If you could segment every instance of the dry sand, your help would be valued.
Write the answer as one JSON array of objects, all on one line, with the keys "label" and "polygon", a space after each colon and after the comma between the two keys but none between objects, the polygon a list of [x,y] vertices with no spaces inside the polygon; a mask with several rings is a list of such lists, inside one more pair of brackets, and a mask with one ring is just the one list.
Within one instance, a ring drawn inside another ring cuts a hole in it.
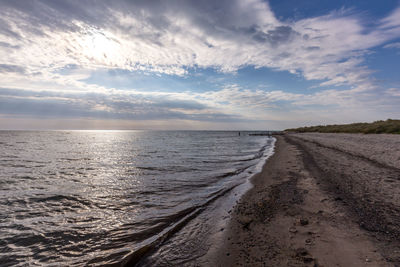
[{"label": "dry sand", "polygon": [[394,167],[400,169],[400,135],[390,134],[356,134],[334,133],[303,133],[299,134],[293,134],[290,136],[294,136],[310,142],[314,142],[327,147],[341,150],[350,154],[370,159],[376,161],[385,165]]},{"label": "dry sand", "polygon": [[[370,135],[371,140],[375,140],[376,150],[388,155],[386,160],[377,156],[368,149],[363,148],[366,141],[370,146],[373,142],[360,135],[349,136],[337,135],[294,135],[277,136],[276,152],[267,162],[260,174],[255,175],[252,179],[254,187],[243,196],[235,208],[231,220],[223,238],[223,244],[214,258],[212,266],[400,266],[400,169],[390,159],[400,150],[400,136],[392,137]],[[379,145],[379,137],[383,144],[392,144],[382,149]]]}]

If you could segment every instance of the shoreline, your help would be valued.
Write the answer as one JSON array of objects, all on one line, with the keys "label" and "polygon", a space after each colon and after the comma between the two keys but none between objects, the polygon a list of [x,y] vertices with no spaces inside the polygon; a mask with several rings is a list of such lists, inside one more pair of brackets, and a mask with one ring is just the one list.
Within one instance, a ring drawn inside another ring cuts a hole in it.
[{"label": "shoreline", "polygon": [[[275,152],[266,162],[261,172],[251,178],[252,188],[243,195],[232,212],[232,217],[224,234],[222,244],[209,263],[215,266],[385,266],[395,266],[400,263],[400,247],[398,239],[399,226],[396,221],[398,217],[395,211],[400,206],[396,198],[394,203],[379,202],[382,197],[379,192],[375,195],[368,191],[361,196],[351,191],[346,192],[346,185],[357,190],[356,178],[344,171],[334,170],[338,159],[347,162],[348,153],[335,151],[341,155],[330,155],[332,149],[305,140],[295,135],[276,136]],[[348,166],[349,170],[363,169],[367,175],[370,170],[374,176],[374,168],[379,168],[366,159],[352,155],[354,166]],[[376,218],[381,218],[391,226],[383,233]],[[343,175],[349,178],[342,183],[334,185],[333,181],[343,181],[337,178]],[[327,156],[316,162],[313,158],[319,154]],[[393,169],[391,175],[396,175],[399,170]],[[380,168],[379,172],[390,172]],[[387,184],[399,183],[394,180]],[[381,210],[386,212],[383,216]],[[370,207],[376,206],[376,210]]]},{"label": "shoreline", "polygon": [[[255,165],[251,165],[250,171],[243,175],[241,179],[236,181],[233,179],[231,185],[211,200],[204,203],[203,207],[195,212],[189,219],[184,221],[179,228],[166,238],[160,238],[161,242],[157,243],[149,248],[140,249],[132,253],[121,262],[121,266],[208,266],[216,252],[221,245],[224,233],[231,218],[230,214],[242,196],[248,192],[253,186],[251,178],[260,173],[266,162],[274,153],[276,138],[271,138],[266,142],[263,141],[262,148],[258,149],[261,154],[260,159]],[[185,257],[168,258],[169,262],[156,259],[161,251],[166,252],[165,245],[169,246],[169,250],[182,251],[193,249],[193,253],[187,259]],[[189,237],[182,246],[171,247],[172,244],[179,244],[183,242],[183,236]],[[193,235],[197,236],[196,240],[189,239]]]}]

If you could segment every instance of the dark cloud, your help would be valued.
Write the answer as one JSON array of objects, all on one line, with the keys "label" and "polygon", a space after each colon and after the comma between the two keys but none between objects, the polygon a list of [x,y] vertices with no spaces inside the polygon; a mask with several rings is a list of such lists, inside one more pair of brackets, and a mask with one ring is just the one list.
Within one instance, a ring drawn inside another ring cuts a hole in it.
[{"label": "dark cloud", "polygon": [[[117,28],[122,31],[148,40],[161,45],[160,39],[164,34],[177,32],[181,30],[171,23],[171,19],[184,18],[203,30],[209,35],[234,37],[246,27],[250,29],[254,24],[254,14],[251,13],[253,9],[242,9],[240,1],[222,0],[216,1],[212,0],[188,1],[174,0],[166,1],[156,0],[152,1],[142,0],[134,1],[124,0],[111,2],[107,1],[84,0],[80,1],[64,0],[30,0],[24,1],[0,0],[0,4],[4,10],[18,18],[23,18],[25,23],[19,26],[28,32],[39,35],[45,34],[42,27],[63,31],[74,31],[81,30],[73,22],[78,21],[100,28]],[[120,21],[116,20],[113,13],[115,11],[127,17],[134,17],[149,27],[149,33],[139,32],[129,26],[121,25]],[[267,33],[265,38],[275,43],[283,39],[286,31],[279,28]],[[0,21],[0,32],[18,39],[22,38],[19,34],[11,30],[6,21]],[[263,32],[256,32],[253,38],[259,40],[263,39]]]},{"label": "dark cloud", "polygon": [[[12,115],[13,114],[42,117],[80,118],[78,117],[95,118],[122,119],[147,120],[174,119],[179,119],[205,121],[238,121],[242,119],[238,117],[221,113],[212,112],[204,105],[195,101],[189,100],[172,100],[156,97],[137,95],[108,95],[96,93],[75,94],[71,93],[60,93],[45,91],[38,92],[25,90],[16,90],[4,88],[0,88],[0,113]],[[104,109],[95,109],[101,105]],[[207,113],[200,112],[207,110]]]},{"label": "dark cloud", "polygon": [[22,74],[25,73],[25,68],[20,66],[9,64],[0,64],[0,73],[4,73],[8,72],[13,73],[18,73]]},{"label": "dark cloud", "polygon": [[17,45],[13,45],[6,42],[1,42],[0,40],[0,46],[5,48],[18,49],[21,47]]},{"label": "dark cloud", "polygon": [[[28,0],[24,1],[0,0],[0,4],[3,10],[17,19],[20,19],[20,24],[17,26],[25,31],[37,35],[45,35],[44,28],[63,31],[76,31],[80,29],[72,22],[79,21],[98,26],[100,27],[106,25],[108,16],[106,16],[108,9],[105,4],[105,1],[92,1],[88,0],[82,1],[57,0],[53,1],[43,0]],[[13,37],[20,39],[20,35],[10,30],[10,26],[6,23],[0,23],[0,32]]]},{"label": "dark cloud", "polygon": [[278,59],[287,58],[291,57],[291,54],[287,52],[283,52],[283,53],[278,54],[276,58]]},{"label": "dark cloud", "polygon": [[272,30],[269,30],[265,36],[267,41],[274,45],[281,44],[279,43],[284,43],[288,41],[293,37],[297,35],[298,35],[298,33],[288,26],[279,26]]},{"label": "dark cloud", "polygon": [[[220,113],[194,114],[188,114],[183,112],[170,110],[164,108],[160,109],[149,106],[149,109],[138,108],[140,109],[118,110],[109,111],[105,110],[95,110],[89,103],[82,103],[64,100],[32,98],[8,98],[0,96],[0,113],[10,115],[25,115],[31,117],[64,118],[84,118],[107,119],[149,120],[163,120],[178,119],[204,121],[240,121],[245,119],[234,116]],[[116,102],[114,106],[121,104]]]},{"label": "dark cloud", "polygon": [[0,18],[0,34],[1,34],[5,36],[17,39],[21,39],[21,35],[18,33],[12,30],[11,31],[11,27],[8,22]]},{"label": "dark cloud", "polygon": [[252,25],[249,27],[245,28],[241,28],[240,31],[244,34],[249,36],[254,40],[258,42],[264,43],[268,43],[272,45],[276,45],[290,41],[293,37],[298,35],[300,34],[295,31],[289,26],[278,26],[271,30],[265,31],[264,31],[257,25]]},{"label": "dark cloud", "polygon": [[105,114],[99,114],[99,112],[92,112],[87,109],[84,105],[75,104],[70,101],[63,101],[52,99],[43,99],[35,98],[37,99],[27,98],[10,98],[0,97],[0,113],[5,114],[13,114],[35,116],[44,117],[42,116],[51,117],[87,117],[95,115],[107,115]]},{"label": "dark cloud", "polygon": [[198,102],[187,100],[162,100],[156,104],[156,106],[166,108],[173,108],[191,110],[203,110],[207,108],[208,107]]},{"label": "dark cloud", "polygon": [[320,50],[320,47],[318,46],[310,46],[306,48],[307,51],[311,51]]}]

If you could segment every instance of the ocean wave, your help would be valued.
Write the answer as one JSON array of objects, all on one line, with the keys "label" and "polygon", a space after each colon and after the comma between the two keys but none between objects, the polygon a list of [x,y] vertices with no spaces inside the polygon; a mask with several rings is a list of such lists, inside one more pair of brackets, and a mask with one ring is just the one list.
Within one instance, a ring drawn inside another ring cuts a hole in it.
[{"label": "ocean wave", "polygon": [[[0,174],[0,205],[2,230],[0,234],[0,263],[9,262],[14,266],[33,265],[72,265],[76,266],[112,264],[137,262],[147,253],[157,248],[205,210],[212,202],[225,196],[249,177],[264,160],[272,144],[270,139],[263,137],[236,136],[228,132],[150,132],[139,136],[134,132],[123,133],[43,132],[18,132],[18,140],[25,140],[26,144],[19,145],[13,135],[5,136],[4,143],[14,144],[19,148],[2,146],[1,166],[6,170]],[[62,144],[56,140],[63,140]]]}]

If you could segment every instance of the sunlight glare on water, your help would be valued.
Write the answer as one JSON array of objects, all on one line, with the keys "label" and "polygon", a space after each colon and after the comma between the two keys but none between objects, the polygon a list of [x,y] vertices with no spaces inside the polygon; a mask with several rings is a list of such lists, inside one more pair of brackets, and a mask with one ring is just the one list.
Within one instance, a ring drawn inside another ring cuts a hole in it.
[{"label": "sunlight glare on water", "polygon": [[0,248],[0,263],[7,266],[40,265],[76,265],[116,263],[151,240],[155,240],[159,234],[173,228],[178,221],[205,205],[210,198],[217,197],[224,190],[244,181],[263,158],[266,149],[271,147],[271,138],[244,135],[239,137],[236,132],[163,132],[141,131],[0,131],[0,162],[1,166],[0,181]]}]

